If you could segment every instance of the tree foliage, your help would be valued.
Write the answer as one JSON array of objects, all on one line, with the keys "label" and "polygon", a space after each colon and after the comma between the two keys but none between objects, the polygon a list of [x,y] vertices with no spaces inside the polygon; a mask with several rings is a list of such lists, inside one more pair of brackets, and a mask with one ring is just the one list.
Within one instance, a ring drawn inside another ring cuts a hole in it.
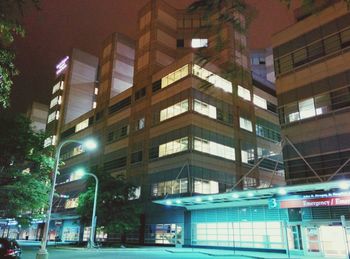
[{"label": "tree foliage", "polygon": [[39,0],[1,0],[0,3],[0,108],[5,108],[9,106],[10,91],[13,84],[13,77],[18,75],[18,71],[15,67],[14,63],[15,55],[11,45],[14,41],[16,36],[20,36],[23,37],[25,33],[24,29],[21,25],[21,19],[24,13],[24,9],[34,5],[34,6],[38,7]]},{"label": "tree foliage", "polygon": [[[124,176],[120,175],[114,177],[105,173],[96,173],[97,176],[100,182],[99,187],[96,213],[97,217],[97,225],[104,228],[108,233],[124,233],[128,231],[133,230],[140,225],[140,218],[141,210],[136,200],[132,200],[135,196],[135,186],[127,182]],[[76,212],[81,216],[81,222],[87,225],[91,225],[92,213],[95,188],[95,181],[91,180],[86,191],[79,196],[79,204]]]},{"label": "tree foliage", "polygon": [[1,112],[0,115],[0,205],[0,217],[17,218],[22,224],[29,223],[32,218],[37,218],[42,216],[42,209],[47,205],[49,189],[49,177],[53,167],[53,160],[49,155],[49,150],[44,150],[43,143],[45,137],[43,133],[37,133],[33,131],[30,125],[30,120],[22,115],[14,114],[7,112]]}]

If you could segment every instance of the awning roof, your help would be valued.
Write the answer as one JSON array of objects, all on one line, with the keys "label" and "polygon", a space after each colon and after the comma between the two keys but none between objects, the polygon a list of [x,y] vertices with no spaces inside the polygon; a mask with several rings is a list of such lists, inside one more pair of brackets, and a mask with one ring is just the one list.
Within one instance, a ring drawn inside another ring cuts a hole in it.
[{"label": "awning roof", "polygon": [[199,195],[188,197],[171,197],[153,201],[153,202],[161,205],[179,207],[184,207],[189,210],[217,208],[224,207],[232,207],[256,205],[268,205],[268,199],[277,196],[284,196],[290,194],[300,194],[305,192],[326,191],[337,189],[350,189],[350,181],[341,180],[343,181],[335,181],[300,185],[286,186],[269,188],[229,192],[217,194],[203,195]]}]

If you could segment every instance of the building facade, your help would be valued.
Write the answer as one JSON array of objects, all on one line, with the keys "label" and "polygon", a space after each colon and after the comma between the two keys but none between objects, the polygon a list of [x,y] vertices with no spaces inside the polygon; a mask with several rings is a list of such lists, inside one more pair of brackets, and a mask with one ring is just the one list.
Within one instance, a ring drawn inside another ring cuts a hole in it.
[{"label": "building facade", "polygon": [[288,184],[292,184],[327,181],[342,178],[348,178],[350,167],[349,161],[350,139],[350,123],[348,119],[350,102],[349,73],[350,66],[348,61],[350,57],[349,51],[350,41],[350,14],[346,4],[342,1],[328,1],[328,5],[323,10],[311,15],[307,16],[305,12],[297,12],[299,21],[293,25],[275,35],[272,40],[276,75],[276,85],[282,135],[288,139],[283,152],[286,171],[286,180]]},{"label": "building facade", "polygon": [[[57,66],[58,80],[53,89],[52,105],[48,119],[48,131],[52,133],[46,145],[55,144],[66,139],[82,139],[92,136],[99,140],[98,152],[86,153],[80,144],[71,144],[62,148],[61,158],[66,164],[60,168],[57,189],[60,195],[55,202],[53,219],[50,226],[50,238],[58,236],[65,241],[87,240],[89,229],[81,225],[74,209],[77,205],[77,197],[85,189],[85,180],[76,171],[82,167],[91,172],[101,171],[112,176],[122,174],[138,188],[138,201],[144,209],[141,230],[127,235],[127,242],[171,245],[184,239],[184,208],[166,208],[152,202],[167,197],[182,197],[198,195],[224,193],[233,189],[247,189],[284,185],[284,173],[279,143],[281,139],[278,124],[276,96],[271,84],[252,76],[245,36],[224,23],[222,33],[225,47],[218,53],[215,49],[217,38],[216,32],[207,30],[208,20],[203,19],[200,12],[189,13],[185,10],[178,10],[159,0],[149,2],[139,13],[138,25],[139,30],[137,43],[116,32],[105,40],[99,59],[76,49]],[[217,57],[205,64],[200,64],[201,53]],[[116,233],[108,233],[107,238],[115,241],[120,238]],[[236,73],[235,77],[228,75],[233,66]],[[105,233],[100,233],[97,237],[106,238]],[[237,16],[243,23],[244,16]]]}]

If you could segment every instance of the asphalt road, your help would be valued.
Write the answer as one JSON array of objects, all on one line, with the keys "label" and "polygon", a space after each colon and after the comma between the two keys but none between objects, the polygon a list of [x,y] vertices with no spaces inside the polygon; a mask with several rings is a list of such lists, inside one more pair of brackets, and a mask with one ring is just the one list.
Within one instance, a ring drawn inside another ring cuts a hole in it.
[{"label": "asphalt road", "polygon": [[[163,258],[176,259],[204,259],[213,258],[213,255],[203,254],[199,252],[193,252],[189,251],[185,252],[172,252],[165,249],[146,249],[148,248],[139,249],[126,250],[120,249],[106,249],[92,250],[77,248],[59,248],[49,247],[49,259],[91,259],[95,258],[110,259],[159,259]],[[22,247],[22,259],[35,259],[38,248],[34,247]],[[238,256],[233,256],[233,255],[228,258],[250,258],[252,257]]]}]

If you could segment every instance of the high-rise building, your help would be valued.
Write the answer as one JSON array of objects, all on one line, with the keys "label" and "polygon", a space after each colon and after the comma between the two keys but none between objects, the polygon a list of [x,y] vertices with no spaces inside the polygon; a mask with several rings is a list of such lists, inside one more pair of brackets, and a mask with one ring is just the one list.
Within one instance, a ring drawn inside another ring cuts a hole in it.
[{"label": "high-rise building", "polygon": [[[182,233],[187,216],[182,208],[165,208],[151,201],[165,198],[224,193],[233,189],[247,190],[284,184],[284,174],[279,143],[280,139],[276,98],[271,83],[252,77],[245,35],[235,30],[228,24],[223,24],[220,33],[224,47],[218,53],[216,49],[219,40],[217,31],[208,30],[208,21],[198,12],[189,13],[185,10],[178,10],[160,0],[151,0],[139,13],[138,26],[139,30],[137,44],[117,32],[104,41],[100,60],[75,49],[76,54],[64,59],[57,68],[66,75],[54,88],[53,102],[57,97],[56,111],[51,110],[47,127],[56,129],[52,136],[61,141],[65,139],[81,139],[94,135],[99,141],[99,150],[93,154],[87,154],[80,144],[71,144],[62,148],[61,157],[66,164],[60,168],[57,190],[62,196],[55,201],[55,212],[50,229],[51,238],[59,235],[65,241],[86,239],[89,233],[80,226],[75,210],[79,193],[84,189],[84,181],[76,170],[82,167],[93,172],[97,170],[113,176],[121,174],[138,187],[140,204],[146,208],[141,230],[127,235],[127,241],[151,244],[174,244],[173,234],[178,233],[181,240],[186,239]],[[244,25],[243,15],[235,14],[237,19]],[[209,62],[200,62],[203,54],[209,57]],[[216,17],[209,17],[214,23]]]},{"label": "high-rise building", "polygon": [[281,127],[283,135],[286,139],[286,144],[283,152],[286,172],[286,180],[288,184],[309,183],[327,181],[338,179],[349,178],[350,166],[349,160],[350,154],[350,123],[348,119],[350,114],[350,65],[349,61],[350,57],[349,49],[350,43],[350,16],[347,4],[343,1],[318,1],[322,4],[323,11],[307,13],[307,9],[298,9],[296,13],[298,22],[273,36],[273,52],[276,74],[276,85]]},{"label": "high-rise building", "polygon": [[41,131],[45,131],[48,114],[48,109],[50,108],[46,105],[41,103],[35,102],[33,102],[27,110],[26,116],[32,121],[31,125],[33,129],[34,130],[38,132]]}]

